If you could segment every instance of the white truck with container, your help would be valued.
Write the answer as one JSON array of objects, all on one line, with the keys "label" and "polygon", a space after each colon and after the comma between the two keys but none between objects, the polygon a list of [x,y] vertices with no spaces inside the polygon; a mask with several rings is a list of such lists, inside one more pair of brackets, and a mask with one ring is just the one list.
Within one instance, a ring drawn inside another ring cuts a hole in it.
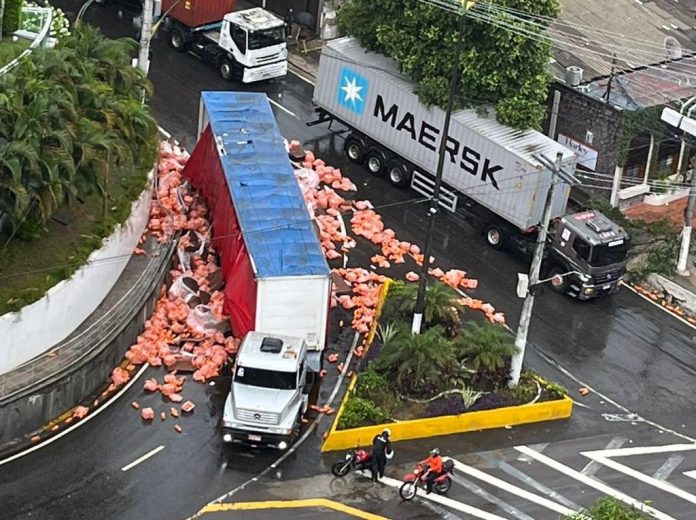
[{"label": "white truck with container", "polygon": [[162,22],[168,33],[169,43],[173,49],[180,52],[187,51],[217,68],[221,77],[226,80],[235,80],[248,83],[285,77],[287,73],[287,48],[286,41],[289,28],[284,21],[262,8],[254,8],[232,12],[235,0],[164,0]]},{"label": "white truck with container", "polygon": [[[307,125],[337,122],[349,129],[343,148],[349,160],[365,166],[373,175],[385,175],[390,183],[397,187],[409,187],[426,196],[432,196],[442,130],[445,115],[441,108],[424,106],[416,96],[414,83],[404,76],[392,59],[366,50],[352,37],[328,41],[322,52],[314,96],[318,118]],[[496,122],[492,109],[487,115],[469,109],[456,111],[452,116],[447,142],[440,205],[455,215],[477,226],[490,246],[497,249],[508,247],[531,257],[552,174],[537,158],[541,155],[553,161],[560,151],[564,170],[575,171],[577,160],[575,153],[537,131],[512,129]],[[570,191],[570,185],[559,183],[552,204],[552,220],[541,274],[552,279],[553,290],[584,300],[615,292],[623,278],[630,238],[625,231],[596,211],[564,216]]]}]

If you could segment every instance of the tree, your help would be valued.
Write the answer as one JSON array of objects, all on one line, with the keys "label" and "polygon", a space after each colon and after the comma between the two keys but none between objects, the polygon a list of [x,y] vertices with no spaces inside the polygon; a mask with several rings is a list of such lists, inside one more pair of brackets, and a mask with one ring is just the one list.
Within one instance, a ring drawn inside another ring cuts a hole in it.
[{"label": "tree", "polygon": [[[551,80],[548,65],[551,54],[550,44],[539,38],[523,36],[495,26],[468,18],[465,29],[465,49],[461,56],[460,94],[455,101],[457,108],[495,104],[497,118],[501,123],[522,129],[539,127],[543,117],[548,84]],[[453,57],[459,32],[457,17],[436,7],[428,5],[419,0],[351,0],[338,12],[338,22],[343,31],[356,37],[365,47],[394,58],[401,68],[417,85],[417,91],[422,101],[429,105],[445,106],[448,98],[448,85],[454,63]],[[497,4],[542,16],[556,17],[560,10],[558,0],[493,0]],[[519,26],[520,22],[505,14],[489,13],[509,25]]]},{"label": "tree", "polygon": [[475,371],[492,371],[505,367],[506,358],[513,355],[517,350],[510,335],[501,327],[486,321],[481,323],[471,321],[467,325],[452,342],[458,358],[464,360],[468,367]]},{"label": "tree", "polygon": [[[455,336],[460,322],[459,313],[462,309],[456,294],[451,288],[440,281],[427,285],[425,296],[425,305],[423,317],[425,327],[441,325],[449,338]],[[411,317],[415,310],[418,288],[417,284],[405,284],[396,291],[400,298],[399,311],[403,317]]]}]

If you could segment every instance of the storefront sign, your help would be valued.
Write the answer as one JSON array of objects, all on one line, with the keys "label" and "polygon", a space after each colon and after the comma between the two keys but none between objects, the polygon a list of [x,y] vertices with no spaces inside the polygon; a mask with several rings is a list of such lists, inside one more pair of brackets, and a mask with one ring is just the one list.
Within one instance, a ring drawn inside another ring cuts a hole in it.
[{"label": "storefront sign", "polygon": [[598,154],[597,150],[580,141],[559,133],[558,138],[558,142],[576,152],[579,158],[578,165],[586,169],[593,171],[596,169]]}]

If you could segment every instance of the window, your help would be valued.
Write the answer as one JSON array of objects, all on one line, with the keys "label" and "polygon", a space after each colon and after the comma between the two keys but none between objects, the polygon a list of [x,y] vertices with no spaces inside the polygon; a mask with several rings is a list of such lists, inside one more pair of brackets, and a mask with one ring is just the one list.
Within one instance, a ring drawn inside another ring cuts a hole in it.
[{"label": "window", "polygon": [[280,44],[286,41],[286,36],[285,27],[278,27],[269,29],[257,31],[250,33],[249,42],[249,49],[253,50]]},{"label": "window", "polygon": [[625,261],[630,247],[630,239],[626,239],[620,242],[618,241],[598,246],[592,247],[592,254],[591,265],[596,266],[607,266]]},{"label": "window", "polygon": [[235,26],[231,26],[231,35],[234,42],[238,48],[242,53],[246,53],[246,39],[247,35],[246,31],[240,28]]},{"label": "window", "polygon": [[591,247],[588,243],[581,238],[580,237],[576,237],[573,243],[572,248],[577,254],[579,258],[585,260],[589,260]]},{"label": "window", "polygon": [[261,369],[248,367],[238,366],[233,380],[237,383],[265,388],[269,388],[287,390],[295,389],[297,386],[297,372],[284,372]]}]

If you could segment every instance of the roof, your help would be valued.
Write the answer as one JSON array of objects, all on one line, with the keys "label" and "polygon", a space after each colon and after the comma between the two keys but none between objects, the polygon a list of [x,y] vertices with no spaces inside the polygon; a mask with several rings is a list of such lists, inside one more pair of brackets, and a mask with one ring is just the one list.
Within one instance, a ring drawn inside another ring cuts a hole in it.
[{"label": "roof", "polygon": [[[244,366],[289,372],[296,370],[303,357],[303,353],[307,348],[303,339],[289,336],[271,335],[261,332],[250,332],[245,338],[237,355],[237,365]],[[261,344],[263,339],[268,336],[280,339],[283,343],[281,352],[277,353],[271,352],[265,352],[261,350]]]},{"label": "roof", "polygon": [[[537,168],[545,168],[533,156],[540,153],[553,160],[558,152],[563,152],[563,161],[574,161],[576,156],[574,152],[539,132],[534,130],[518,130],[504,125],[496,121],[495,109],[491,106],[486,106],[484,112],[480,108],[459,110],[452,114],[452,119],[495,143],[524,161]],[[393,59],[377,53],[365,50],[355,38],[345,37],[326,42],[323,52],[347,61],[357,63],[369,68],[371,72],[387,81],[400,90],[415,93],[415,85],[405,74],[401,73],[397,64]]]},{"label": "roof", "polygon": [[599,212],[593,211],[588,211],[570,215],[566,215],[563,219],[566,223],[568,227],[572,229],[581,236],[589,243],[593,245],[604,243],[609,238],[625,238],[626,234],[618,225]]},{"label": "roof", "polygon": [[282,20],[271,13],[261,8],[257,7],[240,11],[236,11],[225,15],[226,20],[250,31],[263,30],[278,27],[284,24]]},{"label": "roof", "polygon": [[257,276],[261,278],[296,276],[329,276],[330,272],[311,219],[286,151],[284,139],[281,135],[266,94],[237,92],[202,92],[202,98],[215,140],[224,150],[221,161],[229,190],[245,243]]}]

